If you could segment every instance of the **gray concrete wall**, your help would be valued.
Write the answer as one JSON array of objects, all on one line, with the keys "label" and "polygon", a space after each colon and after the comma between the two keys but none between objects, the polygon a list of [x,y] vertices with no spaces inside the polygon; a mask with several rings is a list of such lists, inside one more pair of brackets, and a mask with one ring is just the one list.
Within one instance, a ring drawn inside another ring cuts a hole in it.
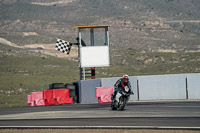
[{"label": "gray concrete wall", "polygon": [[188,99],[200,99],[200,74],[187,74],[187,83],[188,89],[187,87],[188,91]]},{"label": "gray concrete wall", "polygon": [[79,98],[81,103],[97,103],[98,101],[98,99],[95,95],[95,88],[97,87],[101,87],[101,79],[95,79],[91,80],[81,80],[80,84],[81,88],[80,86],[80,93],[79,91],[80,96]]},{"label": "gray concrete wall", "polygon": [[165,99],[186,99],[186,90],[185,75],[181,74],[177,74],[175,75],[164,75],[146,76],[139,76],[137,77],[139,81],[139,100],[146,100]]},{"label": "gray concrete wall", "polygon": [[[130,100],[149,100],[180,99],[200,99],[200,73],[196,74],[178,74],[160,75],[138,76],[130,76],[130,80],[132,88],[134,95],[130,96]],[[96,103],[99,101],[98,100],[95,96],[95,88],[97,87],[106,86],[110,86],[114,88],[114,85],[116,82],[120,77],[115,77],[111,78],[104,78],[100,79],[90,80],[81,81],[80,94],[80,102],[83,103]]]},{"label": "gray concrete wall", "polygon": [[136,76],[130,76],[129,78],[131,85],[132,90],[134,93],[135,94],[130,96],[130,100],[138,100],[138,93],[137,84],[137,80],[138,80]]},{"label": "gray concrete wall", "polygon": [[110,86],[114,88],[114,85],[120,77],[115,77],[111,78],[102,78],[101,81],[101,86]]}]

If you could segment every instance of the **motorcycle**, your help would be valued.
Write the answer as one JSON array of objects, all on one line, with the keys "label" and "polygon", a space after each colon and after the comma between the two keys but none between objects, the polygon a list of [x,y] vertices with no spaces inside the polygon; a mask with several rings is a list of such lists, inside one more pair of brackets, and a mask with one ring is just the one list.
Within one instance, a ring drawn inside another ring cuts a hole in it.
[{"label": "motorcycle", "polygon": [[115,98],[113,98],[113,93],[111,96],[112,100],[111,107],[112,110],[116,110],[118,109],[122,111],[123,109],[124,111],[125,106],[127,103],[129,99],[131,94],[133,94],[133,93],[126,85],[125,87],[121,87],[117,93]]}]

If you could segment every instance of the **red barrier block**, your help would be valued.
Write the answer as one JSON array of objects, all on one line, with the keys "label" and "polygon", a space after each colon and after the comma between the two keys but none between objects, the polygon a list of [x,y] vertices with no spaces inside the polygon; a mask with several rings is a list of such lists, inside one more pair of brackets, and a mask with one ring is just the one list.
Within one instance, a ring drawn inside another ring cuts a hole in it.
[{"label": "red barrier block", "polygon": [[95,90],[96,97],[98,97],[98,102],[101,103],[111,103],[112,102],[111,98],[111,94],[113,94],[113,88],[109,86],[104,86],[106,87],[96,87]]},{"label": "red barrier block", "polygon": [[45,105],[54,105],[55,103],[55,101],[53,97],[53,90],[43,90],[43,96],[45,103]]},{"label": "red barrier block", "polygon": [[53,97],[56,101],[57,103],[55,104],[73,104],[73,98],[70,98],[69,95],[69,90],[67,89],[54,89],[53,92]]},{"label": "red barrier block", "polygon": [[34,106],[34,102],[32,102],[32,100],[31,95],[27,95],[27,102],[29,105],[30,106]]},{"label": "red barrier block", "polygon": [[[45,105],[43,97],[43,92],[32,92],[31,95],[31,105],[36,106],[40,106]],[[29,96],[29,98],[30,98],[30,97]]]}]

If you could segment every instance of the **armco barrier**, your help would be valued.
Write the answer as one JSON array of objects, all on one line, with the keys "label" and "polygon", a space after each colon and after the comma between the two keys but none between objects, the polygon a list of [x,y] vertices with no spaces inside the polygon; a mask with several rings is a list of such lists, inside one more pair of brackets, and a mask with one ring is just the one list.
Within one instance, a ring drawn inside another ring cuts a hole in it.
[{"label": "armco barrier", "polygon": [[139,76],[137,77],[139,82],[138,86],[139,88],[139,100],[146,100],[165,99],[186,99],[186,91],[185,78],[185,74],[174,74],[172,75],[163,75],[145,76]]},{"label": "armco barrier", "polygon": [[197,74],[187,74],[186,79],[187,85],[186,83],[187,88],[186,92],[188,93],[188,99],[200,99],[200,75],[199,73]]},{"label": "armco barrier", "polygon": [[79,93],[80,95],[79,99],[81,103],[96,103],[98,102],[98,98],[96,97],[95,96],[95,88],[97,87],[101,87],[101,79],[92,79],[90,80],[81,80],[80,83],[80,89]]},{"label": "armco barrier", "polygon": [[113,94],[113,88],[109,86],[104,86],[106,87],[96,87],[95,92],[97,98],[98,96],[98,102],[101,103],[111,103],[112,102],[111,98],[111,94]]}]

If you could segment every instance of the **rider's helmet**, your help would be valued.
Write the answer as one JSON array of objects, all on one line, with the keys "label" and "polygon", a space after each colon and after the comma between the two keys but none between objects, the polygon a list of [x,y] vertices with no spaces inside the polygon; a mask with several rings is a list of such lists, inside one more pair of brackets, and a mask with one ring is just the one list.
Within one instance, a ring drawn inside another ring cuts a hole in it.
[{"label": "rider's helmet", "polygon": [[124,81],[124,82],[128,82],[129,78],[130,77],[126,74],[123,75]]}]

